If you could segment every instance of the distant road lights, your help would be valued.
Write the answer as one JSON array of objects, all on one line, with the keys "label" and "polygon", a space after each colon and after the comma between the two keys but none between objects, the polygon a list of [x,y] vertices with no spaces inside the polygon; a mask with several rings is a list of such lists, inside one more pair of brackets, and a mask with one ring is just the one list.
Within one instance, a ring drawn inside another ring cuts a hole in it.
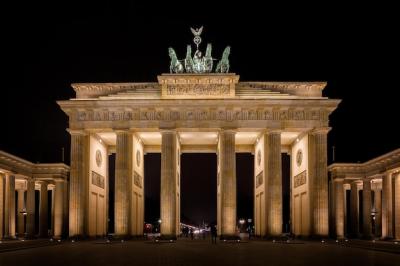
[{"label": "distant road lights", "polygon": [[240,218],[239,223],[243,225],[245,222],[245,220],[243,219],[241,219]]},{"label": "distant road lights", "polygon": [[158,223],[161,224],[162,222],[161,218],[160,220],[159,218]]}]

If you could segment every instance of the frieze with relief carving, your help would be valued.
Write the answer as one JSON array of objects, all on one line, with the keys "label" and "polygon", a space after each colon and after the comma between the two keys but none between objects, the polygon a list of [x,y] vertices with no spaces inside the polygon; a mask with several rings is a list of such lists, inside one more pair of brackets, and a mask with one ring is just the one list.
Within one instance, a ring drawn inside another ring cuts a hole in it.
[{"label": "frieze with relief carving", "polygon": [[201,95],[216,96],[226,95],[229,96],[230,94],[230,87],[229,85],[221,84],[181,84],[177,85],[167,85],[166,88],[166,94],[169,95],[195,96]]},{"label": "frieze with relief carving", "polygon": [[131,111],[78,111],[76,117],[77,121],[163,121],[194,120],[210,120],[231,121],[254,120],[276,120],[280,121],[291,120],[318,120],[327,121],[328,116],[327,111],[322,109],[314,110],[297,110],[263,109],[259,109],[237,108],[228,110],[215,108],[197,109],[183,108],[179,110],[163,109],[143,109]]},{"label": "frieze with relief carving", "polygon": [[263,171],[261,171],[256,177],[256,188],[257,188],[263,184]]},{"label": "frieze with relief carving", "polygon": [[307,178],[307,174],[306,170],[304,171],[299,174],[295,176],[294,177],[294,182],[293,187],[296,188],[302,185],[306,184]]},{"label": "frieze with relief carving", "polygon": [[142,188],[142,179],[141,175],[139,175],[135,170],[134,172],[134,183],[137,187]]},{"label": "frieze with relief carving", "polygon": [[93,171],[92,172],[92,178],[91,183],[96,186],[103,189],[105,188],[105,177]]}]

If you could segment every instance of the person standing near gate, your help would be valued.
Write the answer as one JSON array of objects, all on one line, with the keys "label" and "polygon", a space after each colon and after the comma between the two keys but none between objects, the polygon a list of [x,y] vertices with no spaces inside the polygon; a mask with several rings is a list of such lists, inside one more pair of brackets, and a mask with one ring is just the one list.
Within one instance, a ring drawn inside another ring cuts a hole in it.
[{"label": "person standing near gate", "polygon": [[193,228],[191,228],[190,227],[189,232],[191,239],[192,241],[194,239],[194,235]]},{"label": "person standing near gate", "polygon": [[217,229],[215,225],[211,225],[211,232],[212,244],[216,244],[217,242]]}]

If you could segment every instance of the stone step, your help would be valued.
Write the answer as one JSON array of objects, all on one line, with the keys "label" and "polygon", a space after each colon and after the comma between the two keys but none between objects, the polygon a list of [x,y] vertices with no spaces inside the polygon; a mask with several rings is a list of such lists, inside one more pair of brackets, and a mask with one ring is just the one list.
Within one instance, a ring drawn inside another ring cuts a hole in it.
[{"label": "stone step", "polygon": [[272,90],[267,89],[263,89],[259,88],[261,89],[255,88],[237,88],[236,91],[263,91],[272,92]]},{"label": "stone step", "polygon": [[144,93],[159,93],[162,91],[158,90],[137,90],[133,91],[128,91],[116,93],[119,94],[129,94]]},{"label": "stone step", "polygon": [[277,92],[236,92],[237,95],[281,95],[281,93]]}]

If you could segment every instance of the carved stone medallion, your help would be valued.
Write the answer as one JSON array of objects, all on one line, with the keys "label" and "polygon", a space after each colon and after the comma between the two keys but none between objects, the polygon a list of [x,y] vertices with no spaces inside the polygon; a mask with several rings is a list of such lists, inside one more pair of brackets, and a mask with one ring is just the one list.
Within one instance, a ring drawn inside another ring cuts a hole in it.
[{"label": "carved stone medallion", "polygon": [[257,163],[259,167],[261,163],[261,152],[262,151],[258,150],[257,155]]},{"label": "carved stone medallion", "polygon": [[95,159],[96,159],[96,163],[98,167],[101,167],[102,163],[102,155],[100,150],[96,150]]},{"label": "carved stone medallion", "polygon": [[136,155],[136,162],[138,167],[140,167],[141,159],[141,155],[140,150],[137,150]]},{"label": "carved stone medallion", "polygon": [[296,162],[298,167],[300,167],[302,163],[303,157],[303,153],[301,149],[299,149],[296,154]]}]

